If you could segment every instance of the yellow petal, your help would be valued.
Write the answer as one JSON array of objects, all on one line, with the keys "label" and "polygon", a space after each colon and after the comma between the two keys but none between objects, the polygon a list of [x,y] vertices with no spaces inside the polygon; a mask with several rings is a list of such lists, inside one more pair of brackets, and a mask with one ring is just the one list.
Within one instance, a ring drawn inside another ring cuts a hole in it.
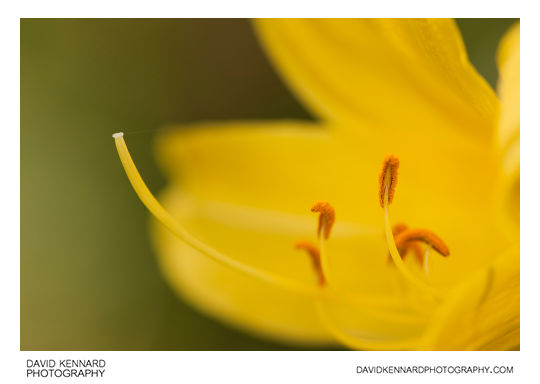
[{"label": "yellow petal", "polygon": [[419,347],[426,350],[506,350],[519,348],[520,340],[520,293],[519,246],[516,246],[487,267],[456,288],[446,302],[435,315]]},{"label": "yellow petal", "polygon": [[[156,152],[159,163],[172,179],[181,181],[184,189],[203,199],[224,201],[273,210],[301,213],[305,212],[317,198],[330,198],[325,175],[329,171],[325,161],[327,151],[335,154],[335,147],[326,129],[317,124],[287,121],[279,122],[232,122],[226,123],[202,123],[185,126],[171,127],[170,131],[158,138]],[[306,180],[310,180],[310,185],[305,185]]]},{"label": "yellow petal", "polygon": [[361,129],[357,135],[339,135],[345,129],[284,121],[272,123],[236,122],[225,124],[204,123],[189,127],[179,127],[162,136],[157,143],[157,155],[160,163],[174,182],[179,184],[184,192],[203,200],[225,202],[230,204],[306,216],[314,200],[330,201],[337,211],[337,221],[354,223],[363,231],[371,232],[382,231],[381,214],[377,196],[377,179],[381,161],[388,152],[396,154],[401,160],[400,175],[396,198],[392,208],[394,220],[404,221],[413,226],[429,227],[445,239],[451,249],[452,257],[444,260],[434,258],[433,278],[449,283],[462,275],[463,262],[471,269],[479,267],[506,246],[493,222],[492,211],[496,163],[490,154],[491,146],[486,142],[482,147],[473,141],[467,141],[453,131],[430,132],[414,138],[404,131],[398,131],[390,136],[379,130]]},{"label": "yellow petal", "polygon": [[[504,246],[489,216],[494,166],[489,157],[489,145],[481,146],[449,131],[412,138],[403,131],[389,137],[379,131],[365,132],[364,136],[339,135],[344,129],[332,129],[308,123],[280,122],[275,123],[233,122],[228,124],[200,124],[169,131],[158,140],[157,151],[160,162],[171,178],[171,183],[164,196],[164,205],[194,236],[233,258],[262,269],[310,283],[315,280],[308,259],[292,247],[297,240],[315,240],[316,218],[308,211],[313,202],[322,199],[332,202],[337,211],[337,221],[328,245],[331,265],[342,287],[362,295],[378,295],[386,298],[386,308],[367,306],[356,310],[332,309],[330,315],[340,327],[351,330],[351,322],[356,325],[354,335],[361,337],[366,348],[411,345],[420,336],[431,308],[426,308],[421,317],[400,283],[400,277],[388,261],[377,194],[377,176],[382,158],[388,150],[399,154],[402,161],[397,197],[393,204],[394,217],[415,226],[428,226],[443,236],[450,246],[452,255],[449,259],[433,258],[431,277],[436,284],[454,283],[465,277],[464,268],[473,271],[490,260],[492,255]],[[313,301],[278,289],[216,264],[192,250],[160,226],[156,226],[154,233],[163,272],[173,287],[197,307],[210,314],[255,333],[296,342],[321,342],[330,340],[330,336],[318,319]],[[418,317],[405,325],[399,318],[403,315]]]},{"label": "yellow petal", "polygon": [[498,55],[498,62],[500,77],[497,90],[501,101],[501,109],[498,123],[497,142],[502,164],[500,176],[501,182],[501,195],[500,202],[504,220],[509,221],[514,230],[519,232],[520,204],[520,28],[517,24],[507,32],[500,45]]},{"label": "yellow petal", "polygon": [[[256,21],[255,25],[264,45],[277,68],[303,101],[321,118],[341,121],[345,120],[362,121],[389,129],[403,129],[412,133],[433,130],[453,129],[484,139],[492,134],[492,125],[498,105],[494,92],[468,61],[466,51],[458,29],[453,20],[439,19],[434,20],[418,19],[397,20],[373,19],[352,20],[290,19],[282,20],[262,19]],[[355,128],[353,124],[344,127]]]},{"label": "yellow petal", "polygon": [[[234,269],[216,263],[175,237],[158,222],[153,227],[153,236],[163,273],[172,287],[195,307],[231,325],[266,338],[298,343],[328,344],[333,340],[319,320],[313,298],[283,289],[254,278]],[[316,288],[315,278],[308,257],[294,248],[294,243],[299,239],[314,239],[314,219],[203,200],[184,194],[178,187],[170,187],[160,199],[174,217],[197,238],[230,257],[257,268],[294,279]],[[421,334],[427,319],[407,308],[400,296],[394,297],[399,285],[380,278],[391,270],[385,257],[370,257],[383,251],[381,234],[359,235],[354,227],[341,223],[333,229],[331,253],[343,256],[352,261],[347,265],[349,277],[340,283],[362,296],[369,292],[369,305],[349,304],[346,308],[339,300],[337,317],[354,323],[354,327],[374,345]],[[411,314],[404,321],[403,311]]]}]

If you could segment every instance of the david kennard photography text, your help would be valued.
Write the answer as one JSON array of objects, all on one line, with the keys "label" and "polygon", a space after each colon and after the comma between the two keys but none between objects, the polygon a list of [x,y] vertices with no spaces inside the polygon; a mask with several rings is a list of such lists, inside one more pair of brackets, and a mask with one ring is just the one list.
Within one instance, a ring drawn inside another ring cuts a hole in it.
[{"label": "david kennard photography text", "polygon": [[102,359],[84,360],[63,359],[53,360],[55,359],[37,360],[27,359],[26,367],[27,369],[27,377],[104,377],[106,361]]}]

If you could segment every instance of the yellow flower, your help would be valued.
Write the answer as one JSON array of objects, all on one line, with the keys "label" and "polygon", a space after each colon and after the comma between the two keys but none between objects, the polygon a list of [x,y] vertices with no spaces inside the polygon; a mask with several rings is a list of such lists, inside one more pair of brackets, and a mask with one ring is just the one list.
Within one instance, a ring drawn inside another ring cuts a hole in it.
[{"label": "yellow flower", "polygon": [[[260,20],[254,25],[268,53],[293,91],[318,117],[317,123],[296,121],[205,123],[163,134],[157,142],[158,160],[172,181],[160,198],[165,209],[153,198],[135,169],[121,135],[114,135],[119,153],[135,191],[160,222],[153,225],[153,236],[164,276],[180,295],[204,312],[251,333],[290,342],[321,344],[337,341],[356,349],[510,349],[519,347],[519,24],[504,37],[498,56],[500,75],[498,98],[469,62],[458,30],[453,20]],[[395,180],[398,162],[390,159],[377,186],[381,161],[388,152],[399,157],[399,184]],[[308,211],[315,201],[330,202],[313,207],[321,213],[319,229],[315,230],[316,216]],[[329,208],[335,208],[335,226],[330,223]],[[411,251],[419,257],[404,257]]]}]

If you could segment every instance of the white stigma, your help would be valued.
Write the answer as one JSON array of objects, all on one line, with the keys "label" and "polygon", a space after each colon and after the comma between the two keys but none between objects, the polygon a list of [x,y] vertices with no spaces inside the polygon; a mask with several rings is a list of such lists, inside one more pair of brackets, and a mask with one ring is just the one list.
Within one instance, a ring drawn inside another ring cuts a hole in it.
[{"label": "white stigma", "polygon": [[117,138],[123,137],[124,133],[122,132],[119,132],[115,133],[111,136],[116,139]]}]

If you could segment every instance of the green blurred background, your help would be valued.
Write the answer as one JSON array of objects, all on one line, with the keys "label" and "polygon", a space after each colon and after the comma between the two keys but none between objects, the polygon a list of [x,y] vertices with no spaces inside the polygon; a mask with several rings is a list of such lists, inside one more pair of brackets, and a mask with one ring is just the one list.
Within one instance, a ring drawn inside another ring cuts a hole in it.
[{"label": "green blurred background", "polygon": [[[248,20],[240,19],[121,20],[23,19],[21,23],[21,295],[21,350],[247,350],[298,349],[256,339],[228,327],[193,310],[176,297],[160,276],[148,236],[148,214],[132,190],[118,160],[111,134],[118,131],[143,133],[129,135],[130,150],[151,190],[159,191],[166,182],[154,163],[152,142],[157,129],[168,123],[204,120],[295,118],[310,119],[309,113],[293,98],[265,58]],[[493,86],[496,81],[495,53],[499,39],[514,19],[465,19],[459,21],[472,62]]]}]

